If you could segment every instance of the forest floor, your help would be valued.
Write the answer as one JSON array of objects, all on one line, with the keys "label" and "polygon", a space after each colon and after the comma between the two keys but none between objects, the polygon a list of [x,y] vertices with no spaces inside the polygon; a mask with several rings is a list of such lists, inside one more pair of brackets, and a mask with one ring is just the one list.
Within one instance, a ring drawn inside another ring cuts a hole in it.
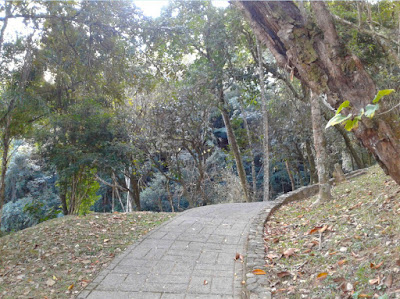
[{"label": "forest floor", "polygon": [[93,280],[100,271],[110,263],[113,258],[136,240],[163,222],[177,215],[172,213],[134,212],[128,214],[124,213],[102,214],[93,213],[85,216],[71,216],[50,220],[35,226],[0,238],[0,298],[66,298],[73,297],[81,291],[89,282]]},{"label": "forest floor", "polygon": [[376,165],[368,170],[367,174],[333,187],[333,200],[315,207],[310,207],[317,197],[310,198],[304,201],[292,203],[279,209],[266,224],[265,230],[266,262],[265,269],[270,281],[274,298],[400,298],[400,187]]}]

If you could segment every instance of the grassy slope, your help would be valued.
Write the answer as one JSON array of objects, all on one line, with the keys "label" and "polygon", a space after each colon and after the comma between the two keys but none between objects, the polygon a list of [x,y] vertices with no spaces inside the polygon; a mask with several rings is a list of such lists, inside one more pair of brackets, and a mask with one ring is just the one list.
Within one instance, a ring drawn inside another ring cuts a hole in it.
[{"label": "grassy slope", "polygon": [[271,284],[274,298],[389,298],[393,298],[400,295],[400,188],[391,178],[385,175],[378,166],[369,169],[368,174],[341,184],[333,188],[334,200],[316,207],[311,207],[316,197],[282,207],[266,224],[265,236],[267,257],[265,268]]},{"label": "grassy slope", "polygon": [[113,258],[117,254],[123,250],[130,244],[156,226],[176,215],[171,213],[136,212],[129,214],[91,214],[84,217],[71,216],[50,220],[33,227],[0,238],[0,298],[68,298],[73,297],[89,283],[101,269],[105,267]]}]

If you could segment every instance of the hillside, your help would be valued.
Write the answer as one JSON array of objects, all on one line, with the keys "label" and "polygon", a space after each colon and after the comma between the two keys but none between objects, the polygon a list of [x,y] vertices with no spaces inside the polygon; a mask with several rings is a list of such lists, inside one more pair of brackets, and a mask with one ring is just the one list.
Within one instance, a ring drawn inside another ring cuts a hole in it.
[{"label": "hillside", "polygon": [[270,278],[271,288],[274,298],[397,298],[400,294],[400,246],[399,242],[400,236],[400,187],[377,166],[370,168],[367,174],[334,187],[333,192],[334,199],[317,207],[311,207],[315,197],[285,206],[278,210],[266,224],[265,230],[266,262],[265,269]]},{"label": "hillside", "polygon": [[86,216],[69,216],[44,222],[38,225],[0,238],[0,298],[68,298],[72,297],[85,287],[95,276],[103,268],[118,254],[137,239],[151,230],[158,225],[174,216],[174,213],[135,212],[128,214],[123,213],[105,214],[90,214]]}]

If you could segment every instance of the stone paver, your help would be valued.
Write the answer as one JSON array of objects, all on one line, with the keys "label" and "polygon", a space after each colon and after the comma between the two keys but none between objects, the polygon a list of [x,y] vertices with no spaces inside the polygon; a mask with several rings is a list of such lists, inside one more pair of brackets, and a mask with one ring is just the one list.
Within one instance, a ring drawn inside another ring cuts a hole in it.
[{"label": "stone paver", "polygon": [[148,234],[142,239],[130,247],[113,261],[78,297],[94,299],[103,298],[159,298],[163,299],[168,298],[242,298],[243,263],[234,260],[235,253],[244,253],[250,225],[253,219],[261,210],[274,204],[270,202],[259,202],[257,203],[243,203],[212,205],[188,210]]}]

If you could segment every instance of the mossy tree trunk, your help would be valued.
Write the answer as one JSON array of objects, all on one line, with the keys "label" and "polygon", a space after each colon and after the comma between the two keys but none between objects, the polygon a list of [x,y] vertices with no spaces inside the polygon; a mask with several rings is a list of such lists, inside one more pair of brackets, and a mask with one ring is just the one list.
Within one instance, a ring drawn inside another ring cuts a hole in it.
[{"label": "mossy tree trunk", "polygon": [[[331,14],[323,1],[310,1],[313,16],[303,16],[294,2],[290,1],[241,1],[235,3],[244,13],[257,36],[269,49],[274,56],[279,66],[292,73],[309,87],[316,94],[327,94],[327,100],[332,107],[337,108],[344,100],[349,100],[352,108],[348,113],[358,114],[359,110],[371,102],[376,93],[376,85],[366,71],[360,59],[348,50],[344,41],[339,37]],[[355,136],[360,140],[361,144],[370,151],[386,173],[391,176],[400,185],[400,126],[397,116],[392,112],[381,116],[377,115],[373,120],[363,117],[358,128],[354,130]]]}]

